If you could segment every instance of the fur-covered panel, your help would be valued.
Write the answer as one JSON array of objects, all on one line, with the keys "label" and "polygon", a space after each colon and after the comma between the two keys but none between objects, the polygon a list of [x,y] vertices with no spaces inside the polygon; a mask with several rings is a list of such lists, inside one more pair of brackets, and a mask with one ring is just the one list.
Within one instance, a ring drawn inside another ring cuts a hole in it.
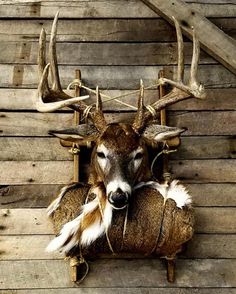
[{"label": "fur-covered panel", "polygon": [[[85,254],[107,253],[112,251],[108,245],[107,236],[111,244],[113,250],[117,253],[121,252],[149,254],[154,253],[170,257],[175,256],[181,249],[182,245],[192,237],[194,221],[193,210],[191,207],[191,198],[183,186],[174,181],[168,186],[153,182],[140,183],[135,189],[130,200],[128,210],[117,211],[112,209],[107,202],[104,191],[93,189],[87,185],[81,185],[66,192],[60,200],[60,204],[57,208],[51,215],[55,230],[60,235],[51,242],[51,250],[57,249],[71,256],[79,254],[79,244],[82,245],[82,249]],[[84,219],[81,223],[82,216],[84,216],[90,211],[94,217],[85,225]],[[84,205],[83,204],[89,195],[88,204]]]}]

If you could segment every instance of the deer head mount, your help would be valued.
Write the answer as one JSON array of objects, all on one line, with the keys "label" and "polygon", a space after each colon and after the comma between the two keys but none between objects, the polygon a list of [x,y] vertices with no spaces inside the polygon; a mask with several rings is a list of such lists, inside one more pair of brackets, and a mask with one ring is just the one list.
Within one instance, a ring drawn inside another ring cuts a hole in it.
[{"label": "deer head mount", "polygon": [[[140,93],[138,101],[138,109],[133,124],[118,123],[116,124],[107,124],[102,109],[102,101],[98,86],[96,89],[96,96],[97,100],[96,105],[92,105],[88,113],[91,124],[83,124],[71,129],[61,130],[51,130],[49,133],[62,139],[76,142],[87,141],[95,141],[95,146],[92,153],[91,166],[91,172],[89,182],[93,185],[100,183],[104,185],[108,200],[113,207],[117,209],[124,208],[128,203],[132,193],[134,186],[140,182],[149,180],[151,176],[148,164],[147,144],[161,142],[180,135],[186,129],[181,129],[173,127],[162,126],[156,123],[158,116],[158,111],[170,105],[182,100],[194,97],[203,99],[205,96],[204,87],[197,81],[197,72],[200,48],[194,29],[193,32],[193,54],[190,72],[189,82],[186,86],[183,81],[184,77],[184,63],[183,40],[180,26],[177,20],[174,19],[176,29],[178,45],[178,56],[177,79],[173,80],[161,78],[157,82],[161,84],[168,84],[173,87],[172,91],[151,105],[145,106],[144,101],[144,87],[142,81],[140,85]],[[81,113],[89,108],[82,100],[88,99],[88,96],[84,96],[73,98],[67,95],[62,89],[60,82],[56,52],[56,38],[58,18],[58,12],[53,22],[49,47],[49,62],[46,66],[46,34],[43,28],[40,36],[38,62],[40,77],[40,82],[38,88],[38,98],[36,106],[37,110],[43,112],[50,112],[66,106]],[[51,75],[52,87],[49,87],[48,76],[49,68]]]}]

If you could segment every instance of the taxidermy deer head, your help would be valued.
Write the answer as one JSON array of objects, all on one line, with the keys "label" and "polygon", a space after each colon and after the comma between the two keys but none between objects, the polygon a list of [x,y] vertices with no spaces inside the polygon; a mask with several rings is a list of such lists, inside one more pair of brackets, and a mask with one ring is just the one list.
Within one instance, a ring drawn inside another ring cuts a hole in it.
[{"label": "taxidermy deer head", "polygon": [[[102,185],[104,189],[108,201],[114,209],[121,209],[127,206],[135,186],[140,182],[147,181],[152,177],[148,163],[147,144],[153,143],[164,142],[169,139],[180,135],[186,129],[181,129],[173,127],[162,126],[156,123],[159,111],[167,106],[177,102],[191,97],[204,98],[204,88],[197,80],[197,70],[199,58],[199,43],[193,30],[193,54],[189,82],[187,85],[183,83],[184,70],[183,40],[179,23],[174,19],[177,34],[178,46],[178,59],[177,78],[175,81],[164,78],[159,79],[159,83],[164,84],[168,84],[173,87],[172,91],[151,105],[145,106],[144,101],[144,87],[141,81],[138,109],[132,124],[122,123],[107,124],[102,109],[102,102],[100,93],[97,86],[96,95],[97,100],[96,105],[92,105],[88,114],[90,123],[79,125],[75,128],[63,130],[53,130],[49,133],[61,139],[77,142],[86,141],[91,141],[95,142],[91,160],[91,172],[89,181],[91,185]],[[83,101],[87,96],[73,98],[64,93],[61,87],[57,63],[56,50],[56,35],[57,29],[58,15],[57,13],[53,23],[49,48],[49,62],[46,66],[45,58],[46,36],[44,29],[41,31],[38,63],[41,77],[38,89],[37,111],[48,112],[67,106],[74,110],[82,113],[87,109],[87,105]],[[48,78],[49,68],[51,73],[52,87],[49,87]]]}]

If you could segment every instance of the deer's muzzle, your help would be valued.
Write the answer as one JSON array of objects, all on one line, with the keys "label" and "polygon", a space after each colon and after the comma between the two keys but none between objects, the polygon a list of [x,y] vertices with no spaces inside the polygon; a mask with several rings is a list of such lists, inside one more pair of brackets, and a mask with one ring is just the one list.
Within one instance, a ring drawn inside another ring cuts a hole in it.
[{"label": "deer's muzzle", "polygon": [[129,197],[130,196],[128,192],[123,192],[120,188],[116,190],[118,191],[112,192],[110,192],[108,196],[108,200],[110,204],[111,204],[114,209],[122,209],[126,207],[128,205]]}]

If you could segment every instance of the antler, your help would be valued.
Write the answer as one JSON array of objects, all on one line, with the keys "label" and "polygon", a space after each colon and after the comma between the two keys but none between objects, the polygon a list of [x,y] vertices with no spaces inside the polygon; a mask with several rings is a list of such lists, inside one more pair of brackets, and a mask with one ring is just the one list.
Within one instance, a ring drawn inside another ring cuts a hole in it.
[{"label": "antler", "polygon": [[[40,35],[39,43],[38,64],[40,79],[37,95],[36,109],[40,112],[51,112],[56,110],[67,106],[77,111],[84,111],[86,108],[88,106],[80,101],[84,100],[90,97],[89,95],[77,97],[73,98],[65,93],[62,89],[60,82],[57,59],[56,50],[56,39],[58,18],[59,12],[57,12],[54,19],[51,31],[51,36],[49,46],[49,62],[46,66],[46,33],[43,28]],[[48,81],[48,77],[49,67],[50,69],[52,83],[52,87],[50,89]],[[47,99],[50,103],[44,103]]]},{"label": "antler", "polygon": [[[166,107],[179,101],[193,97],[201,99],[205,98],[205,93],[204,86],[198,82],[197,77],[198,62],[199,62],[200,47],[199,42],[196,36],[195,30],[193,28],[193,53],[191,65],[189,82],[186,86],[183,81],[184,75],[184,51],[183,39],[181,29],[178,21],[173,17],[176,29],[178,48],[178,56],[177,77],[176,81],[171,80],[166,78],[161,78],[157,81],[162,84],[169,84],[173,87],[172,91],[151,105],[147,105],[145,113],[140,107],[138,109],[133,126],[137,130],[141,130],[145,125],[147,121],[154,118],[158,115],[158,111]],[[140,94],[139,100],[143,100]]]},{"label": "antler", "polygon": [[97,99],[96,103],[96,107],[95,112],[92,113],[92,115],[93,121],[95,125],[100,132],[105,130],[103,129],[105,129],[107,125],[102,109],[102,101],[98,86],[96,88],[96,99]]}]

